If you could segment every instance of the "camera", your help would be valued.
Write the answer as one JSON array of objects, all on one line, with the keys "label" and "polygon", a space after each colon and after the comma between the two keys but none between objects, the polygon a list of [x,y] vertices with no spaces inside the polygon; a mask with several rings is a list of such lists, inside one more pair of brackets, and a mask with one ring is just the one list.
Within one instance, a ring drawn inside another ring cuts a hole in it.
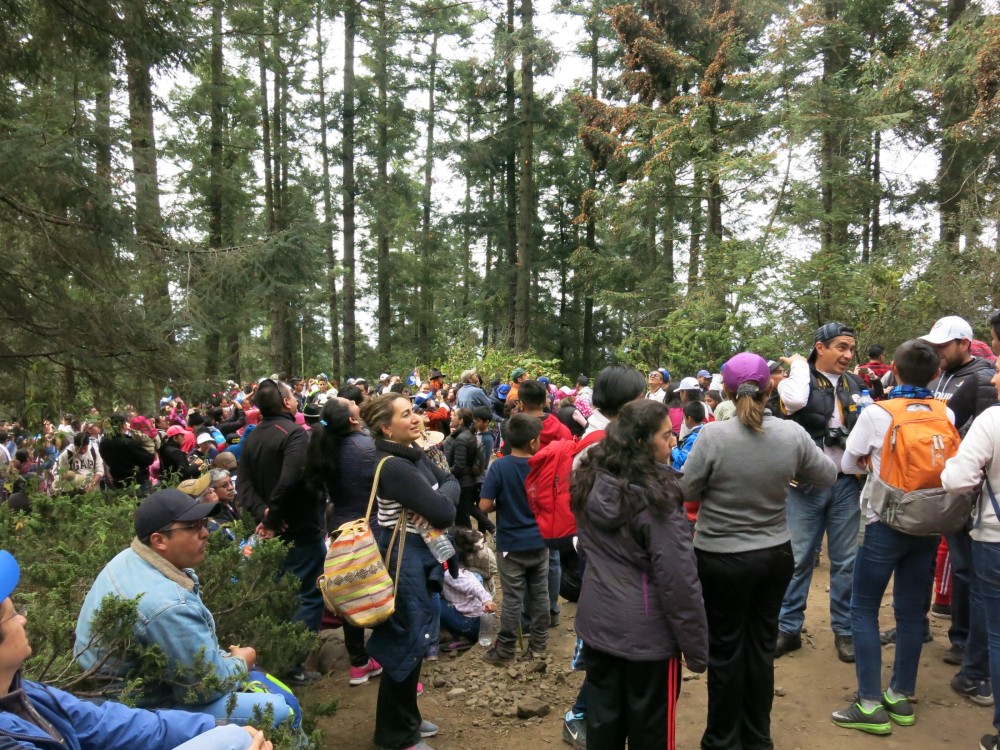
[{"label": "camera", "polygon": [[828,428],[824,440],[824,445],[828,447],[835,447],[843,449],[846,444],[846,439],[849,432],[844,426],[834,428]]}]

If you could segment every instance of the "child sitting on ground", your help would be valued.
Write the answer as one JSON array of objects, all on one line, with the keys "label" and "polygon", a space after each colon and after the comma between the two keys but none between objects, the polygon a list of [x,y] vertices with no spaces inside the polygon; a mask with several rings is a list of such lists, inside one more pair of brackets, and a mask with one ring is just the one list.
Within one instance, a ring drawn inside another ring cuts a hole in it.
[{"label": "child sitting on ground", "polygon": [[457,639],[442,647],[442,651],[450,651],[469,647],[478,639],[480,626],[480,617],[484,612],[493,613],[497,608],[491,593],[486,587],[486,581],[492,586],[492,580],[481,573],[485,560],[487,575],[489,570],[489,560],[485,554],[484,535],[474,529],[455,527],[452,531],[457,553],[456,558],[460,564],[457,578],[445,576],[441,606],[441,625]]}]

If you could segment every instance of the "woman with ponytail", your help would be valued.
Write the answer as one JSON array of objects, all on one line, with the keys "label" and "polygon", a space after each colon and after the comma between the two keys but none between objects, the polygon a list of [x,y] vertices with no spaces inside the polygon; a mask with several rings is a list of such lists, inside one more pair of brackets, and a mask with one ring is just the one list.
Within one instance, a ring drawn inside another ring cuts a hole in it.
[{"label": "woman with ponytail", "polygon": [[[326,529],[336,539],[340,525],[354,521],[366,513],[376,466],[376,454],[374,442],[365,432],[358,405],[344,398],[334,397],[328,399],[323,406],[320,421],[312,428],[305,472],[309,484],[315,491],[326,494],[328,499]],[[353,686],[362,684],[381,672],[381,666],[366,653],[363,629],[343,622],[344,641],[350,659],[349,684]],[[381,528],[369,518],[369,525],[377,539]]]},{"label": "woman with ponytail", "polygon": [[838,470],[798,423],[773,417],[765,407],[772,387],[766,360],[753,353],[740,353],[730,359],[722,368],[724,387],[736,410],[732,419],[705,425],[685,464],[681,484],[685,500],[701,500],[694,541],[709,630],[708,693],[708,721],[701,743],[702,750],[773,747],[770,734],[770,717],[773,695],[773,668],[780,604],[795,567],[786,519],[786,490],[793,479],[819,487],[833,486]]}]

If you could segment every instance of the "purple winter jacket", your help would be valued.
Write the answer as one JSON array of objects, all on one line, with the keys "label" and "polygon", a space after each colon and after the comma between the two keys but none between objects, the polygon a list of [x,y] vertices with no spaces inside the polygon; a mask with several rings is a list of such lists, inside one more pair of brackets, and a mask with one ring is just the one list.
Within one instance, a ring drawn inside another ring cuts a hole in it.
[{"label": "purple winter jacket", "polygon": [[[633,661],[660,661],[683,656],[690,671],[701,672],[706,669],[708,656],[708,632],[702,593],[690,531],[677,489],[677,502],[660,518],[641,500],[637,505],[642,509],[630,516],[621,513],[619,503],[621,493],[644,495],[643,487],[628,484],[600,470],[582,511],[576,514],[579,540],[586,562],[575,625],[583,641],[592,648]],[[676,487],[677,472],[663,465],[663,481]]]}]

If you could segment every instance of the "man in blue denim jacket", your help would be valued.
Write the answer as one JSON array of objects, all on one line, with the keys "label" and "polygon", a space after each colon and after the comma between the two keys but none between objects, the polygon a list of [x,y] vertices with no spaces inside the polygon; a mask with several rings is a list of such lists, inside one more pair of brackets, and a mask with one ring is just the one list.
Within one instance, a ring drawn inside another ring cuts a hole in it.
[{"label": "man in blue denim jacket", "polygon": [[[98,634],[91,632],[92,619],[107,596],[138,600],[138,616],[134,634],[138,642],[146,646],[158,645],[169,659],[164,682],[150,686],[140,700],[141,705],[160,708],[175,707],[228,719],[235,724],[249,724],[255,707],[273,706],[275,725],[287,718],[292,711],[279,695],[236,691],[256,661],[254,648],[233,646],[227,651],[221,649],[216,635],[214,618],[199,596],[199,582],[193,568],[204,560],[208,536],[207,519],[219,512],[219,503],[203,503],[173,488],[149,495],[137,509],[135,519],[136,536],[129,547],[112,559],[98,576],[87,595],[77,621],[75,655],[83,669],[97,668],[102,674],[123,678],[133,666],[114,654],[108,653]],[[193,672],[199,661],[232,687],[228,690],[208,689]],[[231,714],[227,709],[230,692],[236,692],[236,705]],[[190,691],[195,692],[197,703],[187,702]]]}]

